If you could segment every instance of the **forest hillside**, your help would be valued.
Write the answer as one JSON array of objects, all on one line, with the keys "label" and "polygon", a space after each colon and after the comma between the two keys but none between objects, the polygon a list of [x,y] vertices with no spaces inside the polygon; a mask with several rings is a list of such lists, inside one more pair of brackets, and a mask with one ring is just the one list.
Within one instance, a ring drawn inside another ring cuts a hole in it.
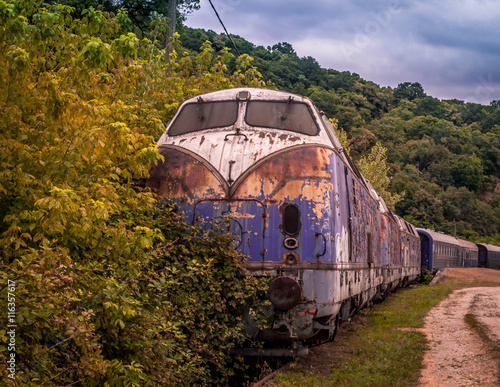
[{"label": "forest hillside", "polygon": [[[329,118],[338,120],[338,126],[347,133],[352,157],[358,162],[379,142],[385,148],[391,183],[388,190],[403,196],[395,207],[396,213],[417,226],[434,229],[476,241],[487,241],[500,245],[500,101],[493,100],[488,106],[456,100],[440,100],[427,94],[419,83],[402,82],[396,88],[382,87],[353,73],[322,68],[313,57],[299,57],[290,44],[281,42],[267,47],[257,46],[238,36],[231,36],[239,52],[253,58],[252,65],[256,67],[267,85],[309,97]],[[180,44],[195,55],[203,42],[209,41],[216,53],[233,46],[227,36],[204,30],[181,27]]]}]

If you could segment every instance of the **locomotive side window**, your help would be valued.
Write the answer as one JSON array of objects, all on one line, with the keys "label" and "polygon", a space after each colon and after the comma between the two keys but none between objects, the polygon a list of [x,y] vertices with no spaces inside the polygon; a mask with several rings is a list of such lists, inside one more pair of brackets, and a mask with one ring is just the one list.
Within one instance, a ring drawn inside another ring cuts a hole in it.
[{"label": "locomotive side window", "polygon": [[300,219],[300,212],[298,206],[294,204],[288,204],[282,208],[282,223],[283,231],[287,234],[291,236],[295,236],[299,233],[301,224]]},{"label": "locomotive side window", "polygon": [[170,135],[178,135],[207,129],[230,126],[234,125],[237,119],[238,109],[238,101],[232,101],[205,102],[202,100],[196,103],[191,103],[184,105],[175,120],[170,127],[168,133]]},{"label": "locomotive side window", "polygon": [[281,102],[271,101],[250,101],[247,106],[245,121],[251,126],[280,129],[292,131],[308,135],[317,135],[319,132],[319,128],[309,108],[305,103],[295,102],[291,99]]}]

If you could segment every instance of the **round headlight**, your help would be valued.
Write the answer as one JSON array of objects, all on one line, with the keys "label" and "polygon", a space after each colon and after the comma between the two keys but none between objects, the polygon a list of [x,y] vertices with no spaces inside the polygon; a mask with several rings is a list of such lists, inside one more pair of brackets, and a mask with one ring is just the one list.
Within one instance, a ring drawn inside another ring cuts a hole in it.
[{"label": "round headlight", "polygon": [[286,311],[291,309],[296,306],[299,302],[301,298],[302,294],[300,284],[294,279],[290,277],[283,276],[277,278],[273,280],[269,286],[268,293],[268,297],[271,302],[275,308],[281,310]]}]

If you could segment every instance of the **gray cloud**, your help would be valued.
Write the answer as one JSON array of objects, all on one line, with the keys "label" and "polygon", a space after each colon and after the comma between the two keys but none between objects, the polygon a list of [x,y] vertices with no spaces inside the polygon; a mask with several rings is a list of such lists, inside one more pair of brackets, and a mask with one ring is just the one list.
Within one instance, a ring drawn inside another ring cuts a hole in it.
[{"label": "gray cloud", "polygon": [[[285,41],[292,44],[299,56],[313,56],[323,67],[358,73],[362,77],[383,86],[394,87],[403,82],[420,82],[428,94],[441,99],[455,98],[487,104],[494,99],[500,99],[500,20],[500,9],[496,0],[441,0],[437,2],[430,0],[394,0],[378,1],[362,0],[340,1],[318,0],[310,2],[295,0],[256,0],[252,1],[234,0],[212,0],[230,33],[239,35],[257,45],[270,46],[276,43]],[[201,9],[188,16],[187,25],[221,32],[222,28],[216,18],[207,0],[201,0]]]}]

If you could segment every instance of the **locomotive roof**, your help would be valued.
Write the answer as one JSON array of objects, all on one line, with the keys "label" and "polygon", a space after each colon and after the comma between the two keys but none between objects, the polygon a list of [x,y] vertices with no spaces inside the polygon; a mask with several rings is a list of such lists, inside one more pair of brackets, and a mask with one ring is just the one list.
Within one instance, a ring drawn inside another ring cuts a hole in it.
[{"label": "locomotive roof", "polygon": [[401,230],[406,232],[415,236],[418,236],[418,234],[415,227],[410,223],[406,221],[406,220],[395,214],[394,215],[398,223]]},{"label": "locomotive roof", "polygon": [[239,93],[243,91],[246,91],[250,93],[249,99],[264,100],[276,100],[281,99],[285,101],[290,97],[303,101],[310,101],[307,98],[293,93],[283,91],[248,87],[242,87],[240,88],[233,88],[215,91],[193,97],[183,102],[184,103],[197,102],[198,98],[201,97],[206,101],[221,100],[232,100],[236,99]]}]

